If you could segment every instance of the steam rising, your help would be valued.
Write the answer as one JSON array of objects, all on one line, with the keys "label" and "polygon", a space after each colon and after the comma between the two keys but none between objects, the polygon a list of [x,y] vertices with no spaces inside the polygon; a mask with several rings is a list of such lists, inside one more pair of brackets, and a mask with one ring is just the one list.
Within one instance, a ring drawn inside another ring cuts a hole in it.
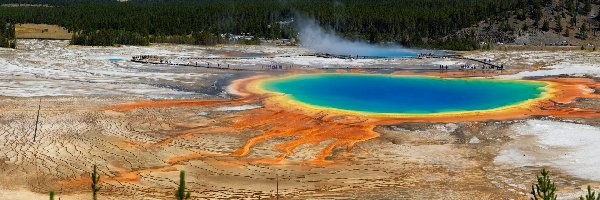
[{"label": "steam rising", "polygon": [[413,57],[417,55],[417,52],[398,46],[386,47],[369,44],[361,41],[351,41],[343,38],[331,31],[327,31],[320,27],[315,20],[309,19],[304,19],[299,21],[298,25],[300,33],[300,39],[303,47],[322,53],[326,53],[339,55],[362,56],[387,57]]}]

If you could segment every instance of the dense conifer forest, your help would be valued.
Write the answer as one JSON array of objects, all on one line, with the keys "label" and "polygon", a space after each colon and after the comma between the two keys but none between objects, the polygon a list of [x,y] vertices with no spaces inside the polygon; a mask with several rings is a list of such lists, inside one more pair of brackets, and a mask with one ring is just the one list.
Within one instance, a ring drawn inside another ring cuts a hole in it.
[{"label": "dense conifer forest", "polygon": [[225,41],[220,35],[226,33],[236,34],[247,33],[263,38],[272,39],[295,37],[297,32],[292,20],[301,16],[314,18],[325,27],[330,28],[348,38],[376,43],[388,42],[413,47],[423,47],[467,50],[477,48],[478,43],[467,34],[458,36],[452,35],[458,30],[472,26],[483,20],[500,20],[508,17],[509,11],[519,10],[525,16],[537,17],[536,8],[549,3],[550,0],[383,0],[374,1],[354,0],[220,0],[177,0],[173,1],[159,0],[131,0],[127,2],[119,2],[107,0],[0,0],[1,4],[42,4],[46,6],[8,6],[0,7],[0,18],[16,23],[35,23],[56,24],[76,33],[73,39],[73,44],[90,45],[108,45],[121,44],[146,45],[150,42],[166,42],[199,44],[214,43]]}]

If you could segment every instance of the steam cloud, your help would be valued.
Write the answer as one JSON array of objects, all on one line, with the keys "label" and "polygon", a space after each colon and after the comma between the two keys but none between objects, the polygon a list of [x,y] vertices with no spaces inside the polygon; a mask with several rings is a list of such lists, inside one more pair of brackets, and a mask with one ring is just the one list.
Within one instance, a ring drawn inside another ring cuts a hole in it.
[{"label": "steam cloud", "polygon": [[417,52],[398,46],[385,47],[366,43],[361,41],[352,41],[342,38],[332,31],[327,31],[317,24],[316,20],[310,19],[303,19],[298,21],[301,44],[304,47],[320,53],[326,53],[340,55],[363,56],[388,57],[413,57],[417,55]]}]

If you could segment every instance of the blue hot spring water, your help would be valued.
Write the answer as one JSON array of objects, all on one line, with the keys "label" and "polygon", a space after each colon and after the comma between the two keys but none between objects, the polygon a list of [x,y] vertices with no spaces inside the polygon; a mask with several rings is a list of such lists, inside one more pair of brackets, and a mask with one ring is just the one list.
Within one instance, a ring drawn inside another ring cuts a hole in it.
[{"label": "blue hot spring water", "polygon": [[517,104],[527,100],[541,97],[545,91],[544,87],[547,83],[503,80],[469,79],[449,79],[421,76],[364,75],[356,74],[315,74],[311,75],[302,75],[279,79],[267,80],[261,85],[265,90],[289,95],[291,99],[311,105],[344,110],[372,113],[399,114],[431,114],[449,112],[459,112],[487,110]]},{"label": "blue hot spring water", "polygon": [[374,57],[395,58],[414,57],[418,56],[418,52],[400,48],[383,47],[375,46],[369,46],[365,47],[362,47],[359,52],[355,53],[357,55],[351,55],[354,56],[361,56]]}]

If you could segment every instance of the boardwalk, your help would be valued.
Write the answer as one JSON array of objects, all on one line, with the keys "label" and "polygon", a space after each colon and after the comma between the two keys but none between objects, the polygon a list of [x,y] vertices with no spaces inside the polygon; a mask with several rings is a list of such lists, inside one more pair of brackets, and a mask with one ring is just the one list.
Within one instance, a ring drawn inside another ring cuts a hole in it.
[{"label": "boardwalk", "polygon": [[491,63],[491,61],[481,60],[476,59],[472,58],[468,58],[460,55],[452,55],[438,56],[432,55],[430,56],[420,56],[420,58],[450,58],[463,60],[467,60],[476,62],[492,67],[490,68],[499,69],[504,69],[504,66]]},{"label": "boardwalk", "polygon": [[[274,64],[266,65],[250,64],[246,65],[234,64],[218,63],[214,63],[203,60],[192,61],[192,59],[184,59],[191,61],[181,62],[174,62],[169,60],[155,59],[159,57],[154,57],[154,59],[148,59],[148,56],[134,56],[131,60],[132,62],[148,64],[167,65],[179,66],[198,67],[214,69],[226,70],[245,71],[256,71],[279,70],[289,70],[295,67],[294,65],[278,65]],[[225,58],[223,59],[210,58],[209,60],[235,60],[236,58]],[[247,60],[253,58],[237,58],[237,59],[243,59]]]},{"label": "boardwalk", "polygon": [[471,58],[468,58],[460,56],[461,57],[456,57],[456,59],[460,59],[473,61],[481,63],[485,65],[491,66],[492,67],[496,69],[504,69],[504,66],[502,65],[497,65],[492,63],[488,61],[475,59]]},{"label": "boardwalk", "polygon": [[[224,58],[218,57],[179,58],[175,61],[163,57],[152,55],[141,55],[139,56],[133,56],[131,60],[133,62],[149,64],[155,64],[181,66],[196,67],[225,70],[248,71],[259,71],[288,70],[304,68],[328,70],[335,69],[345,69],[349,70],[356,69],[363,69],[372,70],[383,69],[406,70],[439,70],[436,68],[404,69],[404,68],[385,66],[364,66],[360,67],[352,66],[329,66],[323,67],[273,63],[274,64],[246,64],[215,63],[213,61],[251,60],[258,58],[236,57],[228,57]],[[488,61],[464,57],[460,55],[448,55],[438,56],[429,54],[418,55],[417,59],[436,58],[448,58],[471,61],[483,64],[488,69],[504,70],[504,66],[494,64]],[[359,56],[353,57],[339,56],[327,54],[312,54],[308,55],[299,55],[299,56],[328,58],[349,59],[382,59],[389,60],[410,59],[408,58],[394,58],[372,57],[364,57]],[[276,58],[276,56],[270,57],[259,57],[262,58]],[[283,57],[292,57],[290,56],[280,56]]]}]

